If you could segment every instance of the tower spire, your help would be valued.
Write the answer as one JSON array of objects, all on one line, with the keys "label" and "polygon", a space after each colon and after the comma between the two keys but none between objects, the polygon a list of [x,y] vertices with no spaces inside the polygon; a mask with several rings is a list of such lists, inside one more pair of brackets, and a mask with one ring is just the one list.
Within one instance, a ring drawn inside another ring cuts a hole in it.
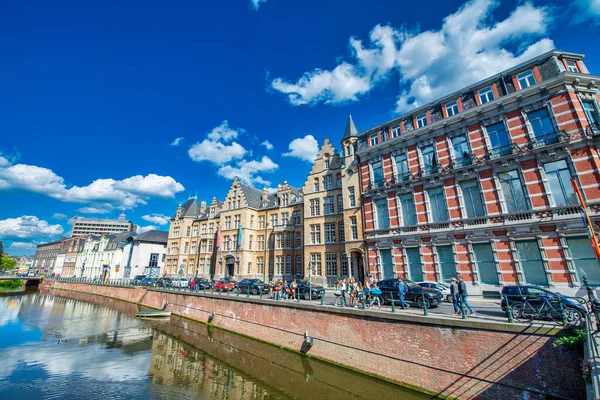
[{"label": "tower spire", "polygon": [[345,130],[344,134],[343,139],[345,139],[358,136],[358,131],[355,125],[351,115],[349,115],[348,121]]}]

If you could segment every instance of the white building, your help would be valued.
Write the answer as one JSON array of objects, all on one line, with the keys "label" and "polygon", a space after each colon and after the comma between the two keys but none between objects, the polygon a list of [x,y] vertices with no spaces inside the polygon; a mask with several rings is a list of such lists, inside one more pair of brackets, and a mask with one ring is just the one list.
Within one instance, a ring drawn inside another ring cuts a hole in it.
[{"label": "white building", "polygon": [[90,235],[102,235],[116,233],[134,232],[137,230],[137,226],[130,221],[121,218],[116,220],[110,219],[101,219],[83,218],[76,216],[73,219],[71,237]]}]

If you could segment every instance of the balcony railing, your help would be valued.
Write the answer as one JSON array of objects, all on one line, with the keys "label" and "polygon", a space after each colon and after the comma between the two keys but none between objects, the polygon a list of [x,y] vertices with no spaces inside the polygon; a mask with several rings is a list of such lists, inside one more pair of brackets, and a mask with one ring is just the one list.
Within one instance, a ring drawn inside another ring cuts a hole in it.
[{"label": "balcony railing", "polygon": [[541,147],[555,144],[560,143],[562,132],[553,132],[547,134],[535,137],[531,142],[533,148],[537,148]]},{"label": "balcony railing", "polygon": [[473,164],[473,156],[469,153],[464,152],[466,153],[461,157],[457,159],[453,161],[452,168],[459,168],[471,165]]},{"label": "balcony railing", "polygon": [[488,158],[490,159],[494,159],[504,157],[510,155],[514,153],[514,148],[512,144],[510,145],[501,146],[488,150]]},{"label": "balcony railing", "polygon": [[422,174],[423,176],[432,175],[436,174],[440,172],[440,166],[436,164],[434,165],[424,166],[424,168],[422,170]]},{"label": "balcony railing", "polygon": [[400,173],[395,177],[395,181],[398,183],[407,182],[410,180],[411,174],[408,172],[402,172],[404,173]]},{"label": "balcony railing", "polygon": [[589,125],[585,128],[586,135],[589,137],[594,137],[600,135],[600,123],[598,122],[596,122]]},{"label": "balcony railing", "polygon": [[273,231],[276,232],[283,232],[294,231],[295,227],[293,224],[289,223],[287,224],[281,224],[273,226]]}]

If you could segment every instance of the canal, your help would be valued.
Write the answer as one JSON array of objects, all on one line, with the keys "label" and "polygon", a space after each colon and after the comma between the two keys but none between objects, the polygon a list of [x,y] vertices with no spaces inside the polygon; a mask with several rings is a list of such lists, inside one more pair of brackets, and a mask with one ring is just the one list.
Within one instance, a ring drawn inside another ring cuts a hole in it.
[{"label": "canal", "polygon": [[56,291],[52,292],[30,293],[0,298],[0,399],[7,399],[245,399],[377,399],[425,399],[431,397],[377,379],[221,330],[175,316],[163,321],[143,321],[135,318],[136,305],[88,295]]}]

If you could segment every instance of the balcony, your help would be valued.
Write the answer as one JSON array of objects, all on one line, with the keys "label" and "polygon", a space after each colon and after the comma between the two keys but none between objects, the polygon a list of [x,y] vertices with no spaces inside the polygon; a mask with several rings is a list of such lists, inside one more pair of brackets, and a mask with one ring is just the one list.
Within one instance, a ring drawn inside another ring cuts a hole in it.
[{"label": "balcony", "polygon": [[434,175],[440,172],[440,166],[436,164],[432,165],[426,165],[422,170],[422,176]]},{"label": "balcony", "polygon": [[468,166],[473,165],[473,157],[471,153],[469,153],[465,152],[462,157],[458,158],[457,159],[453,161],[452,168],[460,168]]},{"label": "balcony", "polygon": [[488,150],[488,159],[495,159],[511,155],[514,153],[514,147],[511,143],[510,145],[496,147]]},{"label": "balcony", "polygon": [[537,136],[531,141],[532,148],[538,148],[550,145],[557,144],[561,142],[561,138],[562,132],[554,132],[539,136]]},{"label": "balcony", "polygon": [[585,128],[586,136],[591,137],[595,137],[600,135],[600,122],[594,122],[596,123],[592,123]]},{"label": "balcony", "polygon": [[273,232],[292,232],[295,230],[295,226],[292,224],[281,224],[273,226]]},{"label": "balcony", "polygon": [[395,178],[395,182],[400,183],[407,182],[410,180],[411,174],[408,172],[402,172],[404,173],[399,173]]}]

